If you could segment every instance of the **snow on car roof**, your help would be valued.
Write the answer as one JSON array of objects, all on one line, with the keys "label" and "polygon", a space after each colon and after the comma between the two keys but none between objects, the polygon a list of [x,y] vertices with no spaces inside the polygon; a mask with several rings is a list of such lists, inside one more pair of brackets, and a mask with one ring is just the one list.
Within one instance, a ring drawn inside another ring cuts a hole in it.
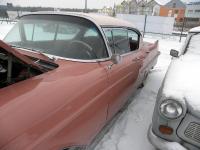
[{"label": "snow on car roof", "polygon": [[190,32],[200,32],[200,26],[190,29],[189,33]]},{"label": "snow on car roof", "polygon": [[200,57],[200,33],[196,33],[198,34],[192,36],[190,40],[190,42],[187,48],[187,53],[186,51],[187,55],[190,54],[199,55]]},{"label": "snow on car roof", "polygon": [[98,14],[87,13],[73,12],[46,12],[44,11],[42,12],[28,13],[21,16],[22,17],[28,15],[64,15],[75,16],[85,18],[101,26],[110,26],[127,27],[134,28],[134,25],[131,23],[130,22],[119,19],[112,17],[107,16]]}]

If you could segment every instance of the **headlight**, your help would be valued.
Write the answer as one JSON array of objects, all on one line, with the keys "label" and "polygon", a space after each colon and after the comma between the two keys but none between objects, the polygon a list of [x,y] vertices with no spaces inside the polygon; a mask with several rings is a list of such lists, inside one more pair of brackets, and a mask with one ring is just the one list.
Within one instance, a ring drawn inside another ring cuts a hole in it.
[{"label": "headlight", "polygon": [[183,110],[181,104],[180,104],[177,102],[173,100],[166,100],[162,102],[160,106],[160,111],[163,116],[170,119],[175,119],[181,116],[183,112]]}]

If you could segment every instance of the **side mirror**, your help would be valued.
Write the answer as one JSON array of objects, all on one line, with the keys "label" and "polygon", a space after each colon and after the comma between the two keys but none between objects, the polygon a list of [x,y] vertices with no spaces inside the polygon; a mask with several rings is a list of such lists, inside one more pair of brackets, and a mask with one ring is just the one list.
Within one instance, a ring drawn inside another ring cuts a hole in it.
[{"label": "side mirror", "polygon": [[172,49],[171,48],[170,55],[173,57],[179,57],[179,51]]},{"label": "side mirror", "polygon": [[111,60],[113,63],[114,64],[119,64],[122,60],[122,58],[120,54],[113,54],[111,58]]}]

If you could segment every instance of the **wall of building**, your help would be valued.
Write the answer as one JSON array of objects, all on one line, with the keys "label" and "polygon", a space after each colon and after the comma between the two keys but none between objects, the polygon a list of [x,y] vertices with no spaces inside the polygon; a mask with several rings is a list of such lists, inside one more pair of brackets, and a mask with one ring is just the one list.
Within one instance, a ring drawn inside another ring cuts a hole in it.
[{"label": "wall of building", "polygon": [[168,8],[164,6],[161,6],[160,8],[160,12],[159,16],[164,16],[168,17],[166,16],[171,17],[175,17],[176,21],[178,22],[182,22],[184,18],[185,14],[185,8]]},{"label": "wall of building", "polygon": [[188,18],[200,18],[200,4],[196,4],[198,5],[194,4],[194,6],[192,3],[191,5],[187,5],[186,10],[185,16]]}]

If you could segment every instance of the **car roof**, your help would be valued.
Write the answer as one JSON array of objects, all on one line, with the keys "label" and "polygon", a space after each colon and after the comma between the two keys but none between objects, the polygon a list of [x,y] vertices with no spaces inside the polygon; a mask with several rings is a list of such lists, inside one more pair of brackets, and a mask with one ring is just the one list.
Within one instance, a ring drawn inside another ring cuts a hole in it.
[{"label": "car roof", "polygon": [[190,29],[190,31],[189,32],[195,33],[193,32],[197,33],[200,32],[200,26]]},{"label": "car roof", "polygon": [[99,14],[88,13],[72,12],[59,12],[61,11],[56,12],[52,12],[42,11],[44,12],[40,12],[28,13],[21,16],[21,17],[29,15],[62,15],[75,16],[85,18],[89,20],[94,22],[96,24],[100,26],[105,26],[110,27],[108,26],[117,27],[127,27],[134,28],[134,25],[131,23],[130,22],[119,19],[112,17],[107,16]]}]

